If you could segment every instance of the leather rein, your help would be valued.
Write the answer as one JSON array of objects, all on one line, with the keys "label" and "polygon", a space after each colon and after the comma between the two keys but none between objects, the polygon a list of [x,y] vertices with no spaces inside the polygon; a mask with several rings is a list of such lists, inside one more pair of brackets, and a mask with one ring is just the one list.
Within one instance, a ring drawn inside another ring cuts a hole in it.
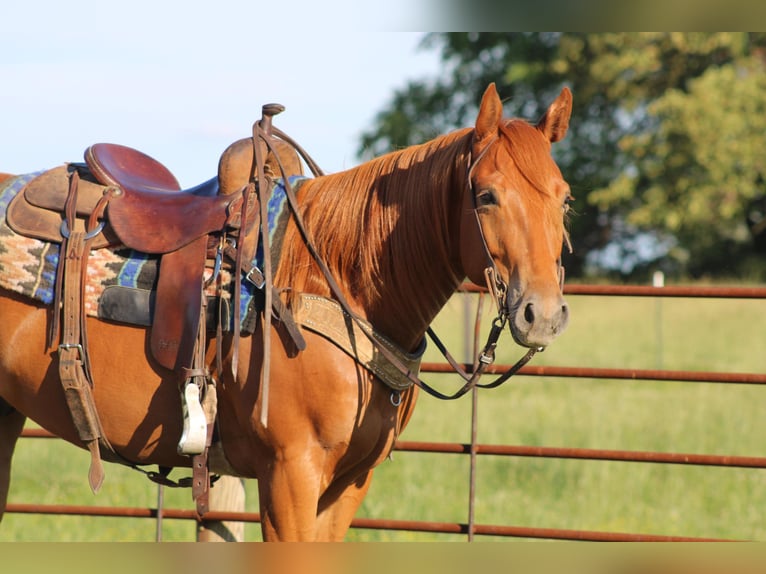
[{"label": "leather rein", "polygon": [[[466,370],[451,355],[430,326],[427,333],[449,364],[465,382],[462,387],[452,394],[442,393],[423,381],[371,333],[364,332],[376,350],[383,356],[410,382],[431,396],[443,400],[453,400],[461,397],[475,388],[496,388],[509,379],[528,363],[537,352],[543,351],[545,347],[532,347],[512,366],[490,383],[480,384],[479,380],[494,360],[498,340],[510,317],[510,311],[507,299],[508,285],[501,277],[491,256],[478,215],[475,189],[471,180],[473,170],[483,156],[484,151],[476,158],[469,161],[466,186],[472,197],[474,214],[488,264],[484,272],[488,290],[496,304],[497,312],[485,344],[470,369]],[[271,124],[271,116],[283,110],[272,107],[268,115],[264,106],[264,118],[253,125],[254,146],[257,162],[262,165],[261,146],[256,143],[262,141],[267,150],[272,152],[282,173],[287,201],[297,227],[310,254],[321,270],[333,294],[341,307],[355,323],[361,324],[362,320],[352,310],[330,270],[317,251],[307,231],[298,207],[297,199],[272,141],[274,135],[289,144],[300,154],[315,176],[323,175],[321,170],[305,151],[292,138]],[[559,277],[563,287],[564,268],[559,260]],[[392,394],[392,403],[399,405]],[[269,252],[264,245],[264,254]]]}]

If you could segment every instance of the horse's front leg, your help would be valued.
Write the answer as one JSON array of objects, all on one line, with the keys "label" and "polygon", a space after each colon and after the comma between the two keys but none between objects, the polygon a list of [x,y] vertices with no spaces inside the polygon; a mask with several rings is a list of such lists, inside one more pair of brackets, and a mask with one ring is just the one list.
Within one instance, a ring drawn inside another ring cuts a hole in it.
[{"label": "horse's front leg", "polygon": [[369,470],[350,483],[343,481],[333,485],[322,495],[319,491],[321,481],[318,468],[299,459],[294,459],[288,464],[277,460],[273,466],[275,471],[268,480],[259,479],[259,492],[261,507],[261,521],[264,541],[343,541],[354,517],[370,486],[373,472]]},{"label": "horse's front leg", "polygon": [[349,484],[343,486],[337,485],[332,488],[320,499],[319,512],[317,520],[317,529],[322,535],[323,540],[340,542],[344,540],[353,519],[368,491],[372,481],[373,471],[371,468]]},{"label": "horse's front leg", "polygon": [[10,485],[11,465],[11,461],[17,440],[21,433],[25,423],[26,417],[19,412],[14,410],[7,412],[1,412],[5,404],[0,398],[0,519],[1,521],[6,507],[8,494]]},{"label": "horse's front leg", "polygon": [[317,537],[317,511],[320,494],[321,468],[315,461],[316,455],[305,449],[290,449],[290,451],[277,452],[266,473],[258,478],[262,533],[265,541],[315,541]]}]

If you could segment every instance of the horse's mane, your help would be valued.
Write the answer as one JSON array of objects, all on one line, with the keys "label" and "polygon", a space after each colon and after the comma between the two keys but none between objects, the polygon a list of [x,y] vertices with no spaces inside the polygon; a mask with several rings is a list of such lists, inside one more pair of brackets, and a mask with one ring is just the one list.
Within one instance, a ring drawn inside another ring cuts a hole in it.
[{"label": "horse's mane", "polygon": [[[454,247],[469,163],[473,130],[469,128],[438,137],[428,142],[386,154],[349,170],[309,180],[301,186],[298,199],[308,231],[320,255],[330,268],[336,280],[360,307],[370,311],[380,302],[383,292],[400,315],[420,325],[427,325],[463,279]],[[318,267],[311,262],[296,228],[291,223],[286,232],[275,280],[276,285],[327,296],[329,289]],[[502,128],[504,144],[510,148],[515,161],[535,187],[542,191],[545,187],[537,180],[534,157],[545,143],[543,137],[531,138],[528,130],[535,130],[524,122],[512,119]],[[434,292],[420,288],[424,284],[439,285],[443,292]],[[515,126],[518,121],[528,127]]]},{"label": "horse's mane", "polygon": [[[348,289],[349,295],[367,305],[375,301],[380,295],[384,282],[394,277],[397,282],[405,282],[406,276],[419,275],[423,271],[408,268],[408,262],[423,260],[417,253],[419,249],[430,249],[426,259],[438,258],[443,268],[450,268],[453,263],[448,258],[448,224],[450,213],[447,194],[435,191],[455,189],[455,178],[465,169],[470,148],[470,130],[461,130],[418,145],[392,152],[346,171],[309,180],[300,188],[299,202],[304,208],[304,220],[318,251],[335,275],[337,281]],[[300,240],[291,240],[286,235],[276,282],[312,292],[326,293],[327,289],[319,271],[314,265],[308,266]],[[429,252],[433,245],[441,245],[439,253]]]}]

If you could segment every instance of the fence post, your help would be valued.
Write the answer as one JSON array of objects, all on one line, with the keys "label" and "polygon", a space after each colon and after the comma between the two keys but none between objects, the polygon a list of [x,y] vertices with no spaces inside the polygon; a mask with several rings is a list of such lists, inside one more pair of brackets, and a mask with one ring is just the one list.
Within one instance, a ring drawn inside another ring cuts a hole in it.
[{"label": "fence post", "polygon": [[[245,512],[245,495],[244,480],[238,477],[224,475],[219,478],[209,492],[209,511]],[[203,521],[197,526],[197,542],[244,542],[244,522],[218,521]]]},{"label": "fence post", "polygon": [[[662,297],[657,297],[655,300],[655,322],[656,344],[656,369],[663,369],[663,329],[662,325],[663,321],[663,313],[662,308],[663,306]],[[663,271],[654,271],[652,282],[654,288],[663,288],[665,284],[665,279]]]},{"label": "fence post", "polygon": [[[476,470],[477,460],[478,408],[478,387],[473,387],[471,394],[471,413],[469,489],[468,538],[469,543],[474,540],[476,490],[477,474]],[[465,312],[465,330],[464,335],[466,343],[466,363],[472,365],[480,350],[480,338],[481,320],[483,309],[484,294],[479,292],[472,336],[470,330],[469,307],[466,303]],[[464,299],[469,299],[469,294],[464,294]]]}]

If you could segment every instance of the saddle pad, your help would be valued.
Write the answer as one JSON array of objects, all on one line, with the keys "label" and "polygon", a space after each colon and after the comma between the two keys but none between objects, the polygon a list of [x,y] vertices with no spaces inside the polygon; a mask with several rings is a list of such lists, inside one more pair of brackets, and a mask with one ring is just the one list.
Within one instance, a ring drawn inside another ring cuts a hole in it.
[{"label": "saddle pad", "polygon": [[[59,245],[19,235],[8,226],[5,215],[9,203],[27,183],[43,172],[36,172],[19,176],[0,182],[0,287],[28,297],[47,305],[53,302],[56,273],[59,260]],[[159,257],[119,246],[93,250],[89,257],[83,304],[88,315],[98,317],[100,300],[105,289],[110,286],[118,286],[143,290],[152,290],[156,285]],[[277,180],[269,202],[269,229],[272,257],[275,267],[278,261],[282,235],[289,216],[283,182]],[[256,289],[251,283],[242,280],[241,297],[241,315],[243,325],[252,324],[247,315],[252,309],[251,303]],[[232,285],[231,276],[227,271],[221,270],[224,285]],[[261,267],[263,253],[259,248],[254,264]],[[298,187],[302,178],[292,180],[293,187]],[[225,288],[223,297],[229,299],[231,295]]]}]

